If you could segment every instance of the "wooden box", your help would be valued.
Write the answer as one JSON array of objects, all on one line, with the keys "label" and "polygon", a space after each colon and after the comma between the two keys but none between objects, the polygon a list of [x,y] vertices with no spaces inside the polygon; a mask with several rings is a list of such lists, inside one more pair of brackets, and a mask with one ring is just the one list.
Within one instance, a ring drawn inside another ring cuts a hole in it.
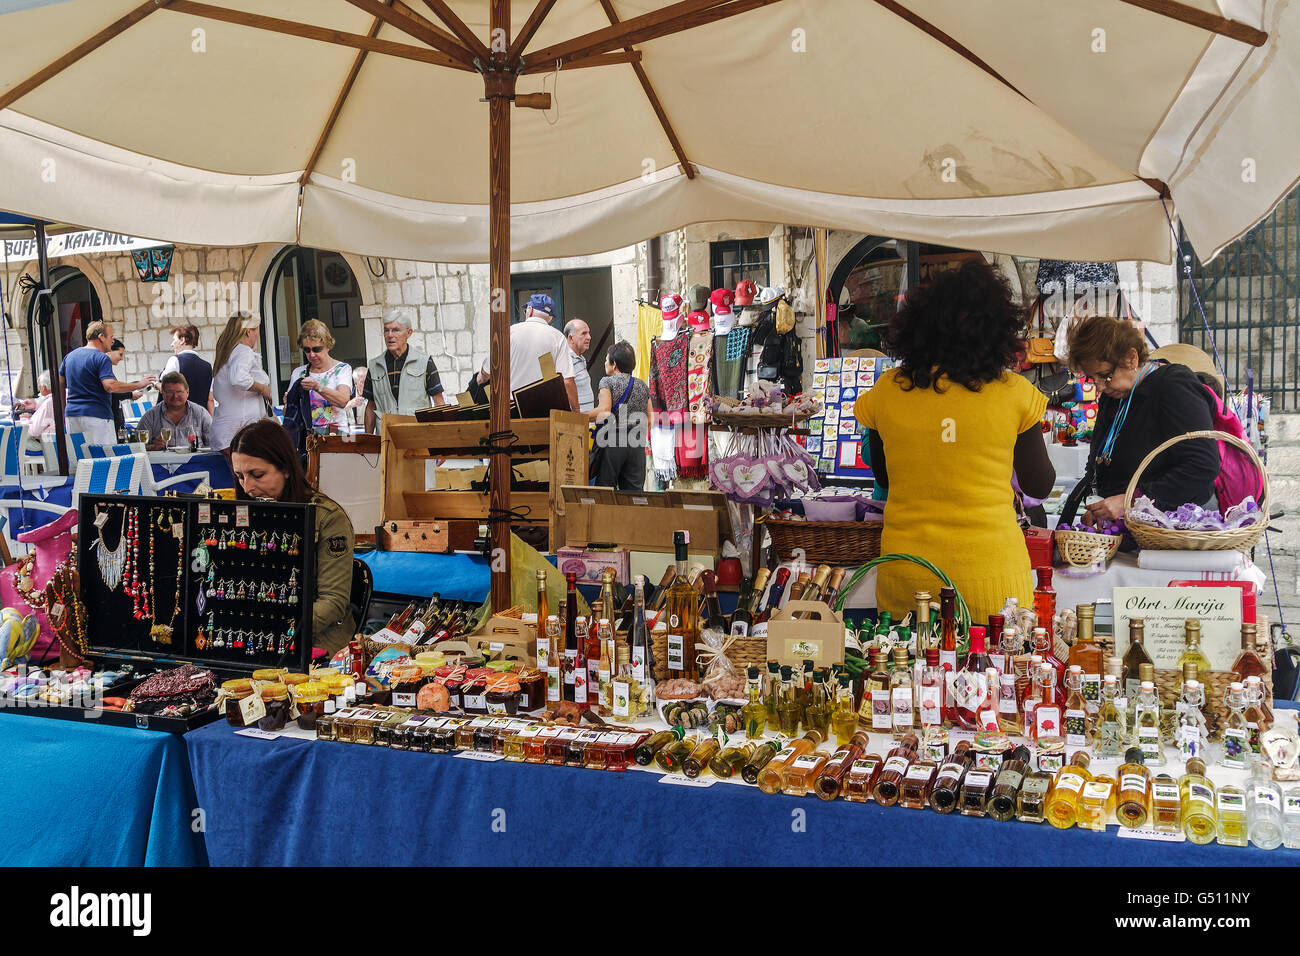
[{"label": "wooden box", "polygon": [[450,548],[448,529],[444,522],[402,519],[385,521],[380,527],[380,537],[379,546],[386,551],[434,553],[447,553]]}]

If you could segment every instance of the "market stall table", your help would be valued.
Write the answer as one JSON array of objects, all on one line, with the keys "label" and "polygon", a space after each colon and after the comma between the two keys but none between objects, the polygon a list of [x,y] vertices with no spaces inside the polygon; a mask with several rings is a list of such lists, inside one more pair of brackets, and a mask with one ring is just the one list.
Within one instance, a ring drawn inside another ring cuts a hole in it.
[{"label": "market stall table", "polygon": [[[208,484],[213,488],[232,488],[234,483],[231,469],[224,456],[219,452],[209,449],[201,449],[195,452],[177,449],[158,452],[150,451],[149,458],[152,468],[154,480],[159,481],[178,475],[200,472],[208,472]],[[193,490],[179,485],[172,487],[176,490]]]},{"label": "market stall table", "polygon": [[273,740],[249,739],[222,721],[187,735],[195,786],[206,815],[206,844],[212,865],[348,866],[353,865],[692,865],[869,865],[875,862],[905,862],[911,865],[1186,865],[1195,866],[1296,865],[1296,851],[1182,843],[1160,844],[1118,837],[1114,825],[1104,833],[950,815],[868,804],[766,795],[755,787],[719,781],[706,790],[660,783],[660,774],[640,770],[617,772],[413,752],[284,736]]},{"label": "market stall table", "polygon": [[184,738],[171,733],[0,712],[0,801],[9,815],[8,837],[0,848],[0,865],[85,866],[203,866],[207,860]]}]

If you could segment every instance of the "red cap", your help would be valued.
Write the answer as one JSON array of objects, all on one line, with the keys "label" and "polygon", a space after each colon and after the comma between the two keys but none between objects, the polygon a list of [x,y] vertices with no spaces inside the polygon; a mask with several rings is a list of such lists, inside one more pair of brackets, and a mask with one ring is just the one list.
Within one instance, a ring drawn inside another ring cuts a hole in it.
[{"label": "red cap", "polygon": [[715,309],[720,308],[725,308],[730,309],[735,297],[732,291],[728,289],[717,289],[712,292],[710,296],[710,300]]},{"label": "red cap", "polygon": [[969,629],[970,645],[970,653],[985,653],[985,628],[977,625],[971,625]]},{"label": "red cap", "polygon": [[757,292],[756,284],[751,280],[742,280],[737,286],[734,295],[734,304],[741,306],[748,306],[752,305]]},{"label": "red cap", "polygon": [[687,320],[692,329],[696,331],[708,331],[710,328],[710,319],[706,312],[695,311],[690,313]]}]

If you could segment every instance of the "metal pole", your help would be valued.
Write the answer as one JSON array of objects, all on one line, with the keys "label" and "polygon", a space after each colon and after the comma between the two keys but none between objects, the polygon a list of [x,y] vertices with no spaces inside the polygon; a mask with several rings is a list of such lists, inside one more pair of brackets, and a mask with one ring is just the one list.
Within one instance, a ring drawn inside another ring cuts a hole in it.
[{"label": "metal pole", "polygon": [[65,417],[65,396],[59,372],[62,354],[60,329],[54,324],[55,307],[51,285],[46,236],[44,222],[37,221],[35,225],[40,289],[37,293],[37,318],[42,347],[50,374],[55,424],[54,428],[59,474],[66,476],[69,472]]}]

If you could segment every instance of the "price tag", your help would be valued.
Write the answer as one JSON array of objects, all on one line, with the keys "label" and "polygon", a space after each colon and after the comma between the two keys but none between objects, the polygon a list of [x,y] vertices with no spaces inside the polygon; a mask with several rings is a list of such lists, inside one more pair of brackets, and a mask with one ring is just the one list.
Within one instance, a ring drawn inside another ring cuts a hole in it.
[{"label": "price tag", "polygon": [[239,701],[239,711],[245,725],[253,724],[266,713],[265,705],[259,693],[255,692]]},{"label": "price tag", "polygon": [[217,517],[217,522],[220,524],[229,524],[229,515],[225,513],[220,513]]},{"label": "price tag", "polygon": [[1157,831],[1148,827],[1131,828],[1127,827],[1120,827],[1117,835],[1122,839],[1134,839],[1168,843],[1179,843],[1186,842],[1186,838],[1183,832],[1172,833]]},{"label": "price tag", "polygon": [[238,505],[236,508],[236,527],[249,527],[250,524],[249,509],[248,505]]},{"label": "price tag", "polygon": [[198,506],[198,522],[201,524],[207,524],[211,523],[211,505],[207,503],[203,503]]},{"label": "price tag", "polygon": [[491,753],[479,751],[460,751],[455,755],[460,758],[475,760],[482,762],[494,762],[504,760],[504,754]]},{"label": "price tag", "polygon": [[237,735],[267,740],[277,739],[282,735],[278,732],[271,732],[265,731],[255,728],[245,728],[235,732]]},{"label": "price tag", "polygon": [[713,786],[717,781],[716,777],[691,779],[682,774],[673,773],[661,776],[659,782],[663,784],[700,788],[707,788]]}]

